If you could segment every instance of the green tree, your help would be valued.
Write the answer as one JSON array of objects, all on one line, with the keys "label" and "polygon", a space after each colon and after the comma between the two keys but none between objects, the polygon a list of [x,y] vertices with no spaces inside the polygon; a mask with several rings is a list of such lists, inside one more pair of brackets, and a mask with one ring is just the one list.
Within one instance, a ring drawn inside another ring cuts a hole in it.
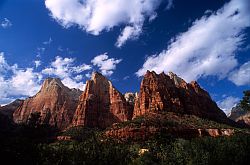
[{"label": "green tree", "polygon": [[247,90],[243,92],[244,94],[244,95],[241,101],[240,100],[240,104],[241,108],[247,111],[250,111],[250,90]]}]

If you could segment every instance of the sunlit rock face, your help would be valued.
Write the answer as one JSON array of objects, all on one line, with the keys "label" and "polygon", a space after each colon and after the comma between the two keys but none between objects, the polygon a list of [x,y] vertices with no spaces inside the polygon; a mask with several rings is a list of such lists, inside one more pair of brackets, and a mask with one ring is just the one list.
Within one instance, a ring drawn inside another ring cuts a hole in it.
[{"label": "sunlit rock face", "polygon": [[218,107],[206,91],[202,89],[196,81],[193,81],[189,83],[186,82],[175,74],[171,72],[167,74],[163,73],[157,74],[153,71],[147,71],[141,83],[139,95],[135,101],[134,111],[133,118],[152,112],[157,112],[168,111],[172,112],[190,114],[198,116],[204,118],[212,119],[218,121],[227,121],[227,117]]},{"label": "sunlit rock face", "polygon": [[22,123],[27,121],[31,113],[38,112],[41,114],[41,122],[46,123],[59,128],[59,129],[63,129],[69,126],[71,123],[74,113],[76,109],[80,94],[83,93],[79,90],[75,89],[70,89],[62,84],[61,80],[57,78],[47,78],[43,83],[41,88],[39,92],[34,96],[26,99],[17,110],[13,113],[13,118],[16,123]]},{"label": "sunlit rock face", "polygon": [[113,123],[125,121],[132,119],[133,110],[133,106],[128,103],[125,99],[123,95],[116,89],[114,87],[110,81],[105,77],[97,72],[93,72],[91,80],[86,81],[86,86],[85,90],[80,97],[80,100],[72,122],[72,126],[77,126],[81,125],[90,127],[94,127],[105,128],[113,124]]}]

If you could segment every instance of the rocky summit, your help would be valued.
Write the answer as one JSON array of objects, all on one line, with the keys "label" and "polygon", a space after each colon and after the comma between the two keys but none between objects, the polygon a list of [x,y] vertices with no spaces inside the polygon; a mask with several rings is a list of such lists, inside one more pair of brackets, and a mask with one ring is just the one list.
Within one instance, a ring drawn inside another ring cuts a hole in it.
[{"label": "rocky summit", "polygon": [[60,79],[56,78],[47,78],[43,83],[41,88],[39,92],[34,96],[26,99],[18,108],[13,114],[13,118],[16,123],[22,123],[27,121],[32,113],[39,112],[41,115],[41,122],[49,124],[57,127],[61,129],[65,128],[70,125],[75,111],[76,109],[79,97],[82,92],[76,89],[69,89],[68,87],[64,86]]},{"label": "rocky summit", "polygon": [[185,114],[192,115],[224,123],[228,123],[228,120],[226,116],[217,106],[206,91],[201,88],[197,82],[193,81],[189,83],[186,82],[175,74],[171,72],[167,74],[164,73],[158,74],[148,71],[142,80],[139,93],[125,93],[124,95],[119,92],[105,76],[97,72],[93,72],[91,80],[87,80],[84,92],[74,89],[70,89],[62,84],[59,78],[47,78],[44,82],[40,90],[35,96],[28,98],[20,103],[20,106],[14,111],[13,118],[16,123],[28,122],[27,121],[32,113],[37,112],[41,113],[41,122],[46,123],[61,129],[73,126],[78,126],[97,127],[103,129],[108,127],[115,123],[127,121],[140,116],[148,115],[153,113],[172,112],[179,114]]},{"label": "rocky summit", "polygon": [[134,109],[133,118],[153,112],[160,112],[165,111],[170,112],[174,112],[182,114],[189,114],[198,116],[204,118],[206,118],[221,122],[227,122],[228,120],[226,116],[218,107],[206,91],[202,89],[196,81],[193,81],[189,83],[186,82],[175,74],[171,72],[167,74],[163,73],[157,74],[153,71],[147,71],[141,83],[139,95],[136,99]]},{"label": "rocky summit", "polygon": [[98,72],[93,72],[91,80],[86,81],[86,86],[85,90],[80,97],[80,100],[75,113],[72,123],[75,126],[84,125],[82,126],[94,127],[105,128],[115,123],[124,121],[131,120],[133,112],[133,106],[126,101],[124,97],[112,84],[109,80]]}]

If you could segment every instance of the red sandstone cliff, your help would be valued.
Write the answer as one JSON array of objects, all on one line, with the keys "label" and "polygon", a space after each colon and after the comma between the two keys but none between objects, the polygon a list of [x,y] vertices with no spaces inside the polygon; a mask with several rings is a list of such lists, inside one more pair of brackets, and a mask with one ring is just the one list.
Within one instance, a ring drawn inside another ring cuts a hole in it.
[{"label": "red sandstone cliff", "polygon": [[218,108],[216,104],[211,98],[207,92],[201,88],[197,82],[193,81],[191,83],[187,83],[182,79],[173,73],[171,71],[167,76],[165,73],[157,74],[153,71],[147,71],[141,83],[139,95],[135,101],[135,104],[133,118],[152,112],[170,111],[171,112],[190,114],[195,115],[201,117],[223,122],[228,120],[227,119],[226,115]]},{"label": "red sandstone cliff", "polygon": [[43,123],[47,123],[60,129],[63,129],[70,125],[76,108],[81,91],[74,89],[70,89],[62,84],[61,79],[53,78],[47,78],[44,82],[39,92],[34,96],[26,99],[16,111],[14,112],[13,117],[14,121],[17,123],[27,122],[28,119],[31,113],[37,112],[41,112],[41,120]]},{"label": "red sandstone cliff", "polygon": [[80,97],[80,100],[71,125],[77,126],[82,125],[90,127],[94,127],[105,128],[113,124],[113,123],[125,121],[130,120],[132,117],[133,106],[132,106],[126,101],[124,97],[119,91],[115,89],[110,81],[105,77],[99,73],[93,72],[91,80],[87,81],[85,90]]}]

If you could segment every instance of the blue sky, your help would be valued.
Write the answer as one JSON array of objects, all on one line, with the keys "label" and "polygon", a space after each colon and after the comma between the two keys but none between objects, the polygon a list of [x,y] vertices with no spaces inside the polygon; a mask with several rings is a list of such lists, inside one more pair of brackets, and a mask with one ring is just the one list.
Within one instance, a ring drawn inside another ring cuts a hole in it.
[{"label": "blue sky", "polygon": [[16,0],[1,0],[0,7],[0,104],[6,104],[17,98],[23,98],[34,95],[38,91],[43,80],[48,76],[61,78],[64,84],[70,87],[84,89],[84,85],[93,70],[97,70],[111,79],[116,88],[123,93],[129,91],[138,92],[142,74],[147,70],[154,70],[158,73],[172,71],[176,73],[187,81],[196,80],[206,89],[223,110],[227,110],[237,103],[242,96],[242,91],[250,88],[250,0],[206,0],[202,1],[196,0],[185,1],[181,0],[133,0],[129,4],[127,0]]}]

